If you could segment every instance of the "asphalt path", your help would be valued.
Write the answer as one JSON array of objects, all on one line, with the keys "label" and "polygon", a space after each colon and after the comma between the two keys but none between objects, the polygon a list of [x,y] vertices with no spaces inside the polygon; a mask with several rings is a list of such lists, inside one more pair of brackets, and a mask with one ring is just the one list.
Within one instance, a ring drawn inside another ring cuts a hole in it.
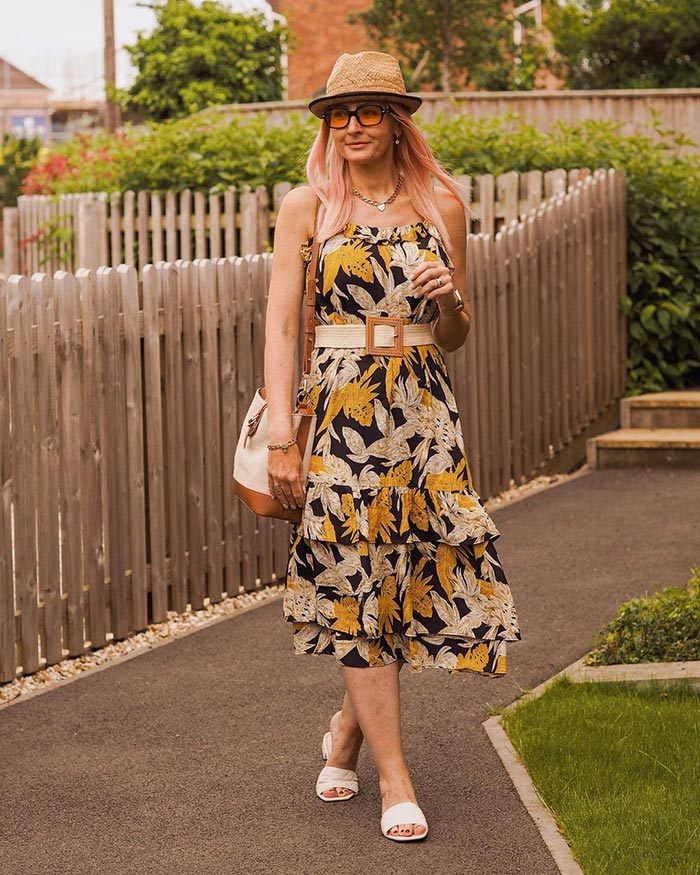
[{"label": "asphalt path", "polygon": [[692,564],[700,561],[700,471],[638,469],[592,471],[492,513],[502,535],[497,544],[514,596],[523,641],[508,644],[508,671],[499,679],[433,669],[401,675],[404,745],[418,799],[431,827],[426,841],[399,843],[383,838],[379,824],[381,805],[376,770],[368,750],[363,750],[358,765],[361,793],[348,803],[325,804],[315,796],[314,783],[321,767],[320,740],[342,698],[342,678],[332,656],[295,656],[279,599],[129,660],[0,710],[0,874],[5,875],[166,875],[372,873],[376,875],[483,873],[490,875],[555,875],[558,870],[483,729],[489,706],[503,706],[590,650],[593,635],[629,597],[687,582]]}]

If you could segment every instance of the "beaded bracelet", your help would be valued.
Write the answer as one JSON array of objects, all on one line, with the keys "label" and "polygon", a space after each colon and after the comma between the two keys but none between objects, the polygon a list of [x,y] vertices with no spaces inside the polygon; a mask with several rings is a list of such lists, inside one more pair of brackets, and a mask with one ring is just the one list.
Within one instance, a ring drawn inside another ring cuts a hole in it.
[{"label": "beaded bracelet", "polygon": [[281,449],[286,454],[291,446],[296,443],[296,438],[292,438],[292,439],[284,443],[278,444],[267,444],[268,450]]}]

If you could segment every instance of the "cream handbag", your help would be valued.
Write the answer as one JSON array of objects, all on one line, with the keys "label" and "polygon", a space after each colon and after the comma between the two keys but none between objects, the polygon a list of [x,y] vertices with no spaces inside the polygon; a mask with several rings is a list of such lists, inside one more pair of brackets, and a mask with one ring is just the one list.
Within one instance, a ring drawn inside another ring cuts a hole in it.
[{"label": "cream handbag", "polygon": [[[277,497],[270,494],[268,484],[268,453],[269,433],[265,387],[259,387],[256,392],[245,418],[235,452],[232,483],[233,491],[251,511],[260,516],[277,518],[295,522],[301,522],[302,508],[284,508]],[[304,338],[303,371],[301,386],[304,398],[292,415],[292,427],[303,462],[303,476],[305,481],[308,474],[316,425],[316,416],[308,407],[308,386],[311,354],[314,343],[314,331],[316,286],[315,279],[319,248],[317,235],[314,235],[311,260],[307,275],[305,307],[306,314]]]}]

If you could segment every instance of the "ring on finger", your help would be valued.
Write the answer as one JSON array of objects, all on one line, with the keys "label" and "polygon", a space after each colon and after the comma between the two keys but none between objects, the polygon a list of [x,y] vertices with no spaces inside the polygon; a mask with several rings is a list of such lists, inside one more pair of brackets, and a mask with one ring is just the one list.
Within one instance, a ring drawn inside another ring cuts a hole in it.
[{"label": "ring on finger", "polygon": [[437,285],[437,287],[441,287],[442,283],[442,277],[437,277],[436,281]]}]

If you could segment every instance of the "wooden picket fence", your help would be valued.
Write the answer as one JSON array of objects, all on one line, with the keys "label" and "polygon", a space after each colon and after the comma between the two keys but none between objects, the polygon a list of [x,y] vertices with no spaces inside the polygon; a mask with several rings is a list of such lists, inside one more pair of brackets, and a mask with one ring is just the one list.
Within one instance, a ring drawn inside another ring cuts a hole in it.
[{"label": "wooden picket fence", "polygon": [[[196,609],[279,578],[286,570],[289,524],[255,517],[235,500],[229,487],[236,438],[255,387],[263,383],[264,317],[272,255],[247,256],[146,265],[140,280],[133,265],[12,277],[0,283],[0,681],[6,682],[166,620],[168,610]],[[484,498],[536,474],[540,466],[624,393],[625,331],[619,300],[625,289],[625,174],[598,169],[542,203],[522,221],[514,220],[495,235],[473,234],[468,243],[468,289],[473,326],[464,348],[446,355],[461,416],[475,487]]]},{"label": "wooden picket fence", "polygon": [[[31,274],[36,271],[51,272],[125,263],[142,269],[147,263],[236,256],[270,251],[279,204],[293,185],[285,182],[275,185],[270,195],[266,186],[229,188],[222,192],[145,192],[68,194],[55,196],[32,195],[19,197],[17,208],[6,208],[3,212],[5,273]],[[564,170],[532,171],[522,174],[511,172],[500,175],[458,176],[472,191],[470,231],[493,234],[504,224],[523,217],[546,198],[566,188],[567,174]],[[582,171],[569,172],[570,180]]]}]

